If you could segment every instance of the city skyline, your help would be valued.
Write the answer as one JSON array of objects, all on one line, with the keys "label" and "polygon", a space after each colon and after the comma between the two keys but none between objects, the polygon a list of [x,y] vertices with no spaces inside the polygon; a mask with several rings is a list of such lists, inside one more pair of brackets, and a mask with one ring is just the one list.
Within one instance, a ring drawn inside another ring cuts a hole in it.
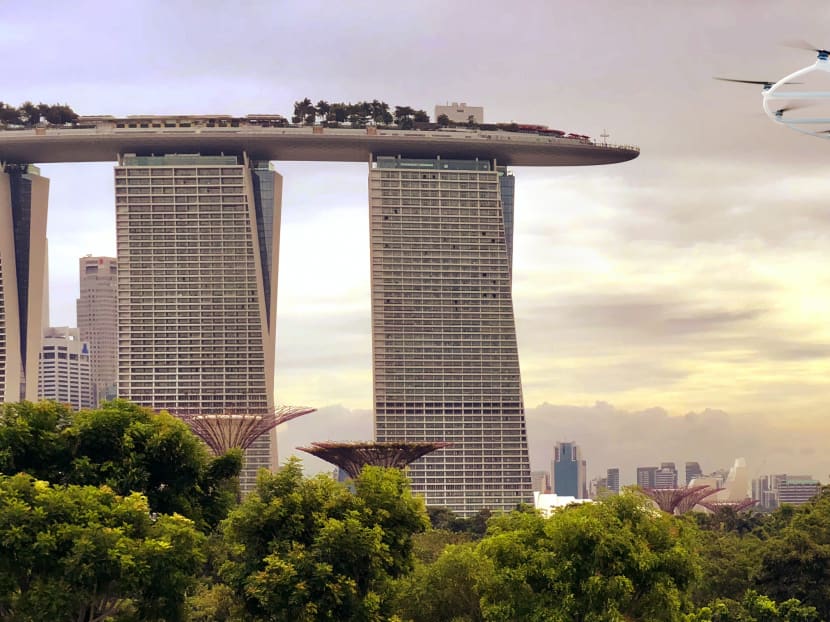
[{"label": "city skyline", "polygon": [[[108,38],[87,37],[96,48],[77,51],[89,67],[71,78],[49,67],[50,45],[34,50],[26,79],[11,85],[3,97],[15,105],[24,100],[65,101],[83,113],[248,112],[290,113],[292,102],[303,98],[355,100],[374,97],[430,110],[434,104],[457,99],[484,106],[486,121],[520,120],[598,136],[606,126],[613,141],[641,145],[640,160],[619,167],[549,171],[518,170],[513,290],[532,464],[546,464],[554,441],[574,437],[590,457],[593,442],[568,413],[589,413],[593,421],[607,423],[606,410],[616,412],[621,426],[652,434],[647,423],[656,417],[668,434],[682,432],[694,420],[711,434],[730,432],[713,447],[655,454],[649,462],[699,460],[705,469],[751,451],[768,456],[764,471],[806,471],[822,479],[829,470],[819,443],[829,430],[822,414],[830,351],[826,220],[827,182],[820,171],[829,144],[775,128],[761,113],[758,89],[714,83],[713,74],[758,79],[783,75],[810,62],[812,55],[775,45],[788,37],[820,41],[830,16],[821,3],[806,3],[799,18],[774,3],[759,3],[750,16],[737,1],[708,6],[598,3],[588,8],[531,3],[519,15],[472,14],[441,5],[398,10],[382,34],[359,18],[327,8],[315,21],[303,17],[291,6],[273,24],[290,23],[308,42],[253,27],[249,40],[273,59],[304,57],[303,63],[267,60],[253,72],[220,43],[251,23],[230,15],[227,32],[214,41],[198,37],[198,18],[186,37],[170,35],[162,23],[157,41],[137,23],[116,22],[116,29],[128,44],[146,39],[151,58],[126,80],[117,63],[107,63]],[[276,386],[278,402],[343,405],[364,421],[372,402],[365,165],[341,165],[339,170],[280,163],[285,184]],[[42,175],[51,179],[49,227],[53,325],[72,324],[78,256],[115,254],[111,165],[46,165]],[[8,55],[27,41],[43,40],[57,46],[93,25],[80,23],[53,33],[48,25],[15,16],[1,27]],[[464,50],[512,28],[523,33],[523,45],[484,61],[464,56]],[[282,436],[361,438],[318,413],[289,427]],[[423,50],[406,71],[397,70],[396,54],[372,55],[364,40],[393,51]],[[335,64],[321,46],[322,35],[348,52]],[[436,71],[439,59],[467,61],[464,72]],[[589,459],[589,476],[620,461]],[[425,12],[439,10],[445,18],[419,30]],[[749,34],[735,34],[732,19],[740,15]],[[180,6],[164,10],[186,23]],[[203,56],[201,60],[179,45],[184,40]],[[96,12],[95,3],[80,3],[81,13]],[[442,41],[434,52],[425,42]],[[83,215],[71,208],[83,201]]]}]

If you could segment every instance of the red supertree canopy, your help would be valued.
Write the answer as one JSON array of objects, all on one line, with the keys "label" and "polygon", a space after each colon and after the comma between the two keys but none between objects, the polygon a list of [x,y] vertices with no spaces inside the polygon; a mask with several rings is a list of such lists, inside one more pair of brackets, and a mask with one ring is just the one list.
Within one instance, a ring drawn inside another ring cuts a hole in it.
[{"label": "red supertree canopy", "polygon": [[413,461],[433,451],[453,445],[447,442],[313,442],[310,447],[298,447],[297,449],[312,454],[341,468],[352,478],[357,478],[363,467],[367,465],[397,468],[401,469]]},{"label": "red supertree canopy", "polygon": [[722,488],[705,486],[704,489],[698,491],[683,498],[676,507],[676,514],[683,514],[694,509],[696,505],[700,504],[701,500],[723,490]]},{"label": "red supertree canopy", "polygon": [[740,501],[704,501],[699,504],[713,513],[717,513],[721,509],[729,508],[735,512],[739,512],[749,508],[758,503],[758,501],[748,498]]},{"label": "red supertree canopy", "polygon": [[238,412],[231,411],[218,414],[171,413],[186,423],[194,433],[206,443],[216,455],[220,455],[232,448],[247,449],[261,436],[278,425],[315,411],[315,408],[299,406],[281,406],[273,411],[264,413]]},{"label": "red supertree canopy", "polygon": [[698,485],[680,488],[662,489],[642,488],[643,493],[652,499],[662,511],[673,514],[683,500],[699,493],[705,489],[709,489],[708,485]]}]

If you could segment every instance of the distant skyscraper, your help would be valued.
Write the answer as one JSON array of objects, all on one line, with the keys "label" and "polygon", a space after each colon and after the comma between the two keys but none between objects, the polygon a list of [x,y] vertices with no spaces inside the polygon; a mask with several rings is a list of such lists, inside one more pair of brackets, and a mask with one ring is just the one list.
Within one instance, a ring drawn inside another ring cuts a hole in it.
[{"label": "distant skyscraper", "polygon": [[655,483],[654,488],[663,489],[672,489],[678,487],[678,473],[674,462],[662,462],[660,468],[655,471]]},{"label": "distant skyscraper", "polygon": [[619,468],[608,468],[607,471],[606,480],[608,489],[615,493],[620,493],[620,485]]},{"label": "distant skyscraper", "polygon": [[582,458],[580,449],[574,442],[560,442],[555,445],[552,466],[553,492],[560,496],[572,496],[580,499],[586,497],[586,463]]},{"label": "distant skyscraper", "polygon": [[[274,407],[274,364],[281,179],[266,163],[250,162],[247,157],[227,156],[172,155],[146,157],[125,155],[115,171],[118,255],[118,395],[142,405],[175,413],[217,414],[239,412],[251,413],[271,411]],[[246,464],[241,481],[243,490],[252,487],[257,469],[276,467],[275,433],[263,436],[246,453]]]},{"label": "distant skyscraper", "polygon": [[637,485],[642,488],[656,488],[656,479],[657,467],[637,467]]},{"label": "distant skyscraper", "polygon": [[79,259],[80,277],[80,296],[76,302],[78,328],[80,332],[80,339],[89,343],[95,404],[116,397],[118,372],[117,351],[118,340],[117,331],[117,259],[109,257],[94,257],[89,255]]},{"label": "distant skyscraper", "polygon": [[796,475],[776,474],[762,476],[752,482],[752,498],[759,502],[759,506],[765,509],[775,509],[782,504],[799,505],[806,503],[821,492],[821,483],[808,475]]},{"label": "distant skyscraper", "polygon": [[36,400],[38,392],[38,365],[47,306],[46,226],[49,181],[39,175],[38,169],[31,165],[0,164],[0,402],[12,402],[24,399]]},{"label": "distant skyscraper", "polygon": [[532,485],[532,490],[535,492],[547,493],[550,489],[550,474],[548,471],[543,470],[539,471],[532,471],[531,475]]},{"label": "distant skyscraper", "polygon": [[702,475],[702,471],[699,462],[685,462],[685,482],[687,487],[693,479]]},{"label": "distant skyscraper", "polygon": [[40,355],[38,398],[52,400],[69,405],[76,410],[92,408],[94,404],[92,384],[90,352],[88,344],[81,340],[79,330],[75,328],[63,327],[53,327],[46,330]]},{"label": "distant skyscraper", "polygon": [[424,496],[427,504],[445,506],[466,517],[484,509],[507,510],[532,501],[529,462],[511,290],[512,176],[492,161],[377,157],[369,173],[375,433],[377,441],[449,441],[455,445],[412,463],[409,468],[413,491]]}]

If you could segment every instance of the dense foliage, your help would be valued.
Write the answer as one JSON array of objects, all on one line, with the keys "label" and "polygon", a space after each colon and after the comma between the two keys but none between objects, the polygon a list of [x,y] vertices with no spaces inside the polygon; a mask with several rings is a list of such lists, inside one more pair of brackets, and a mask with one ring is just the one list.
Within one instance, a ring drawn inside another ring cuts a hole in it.
[{"label": "dense foliage", "polygon": [[67,104],[48,104],[40,103],[36,105],[27,101],[16,108],[0,101],[0,126],[10,126],[33,127],[43,122],[54,125],[62,125],[77,122],[78,116]]},{"label": "dense foliage", "polygon": [[0,406],[0,473],[11,474],[24,472],[38,479],[60,484],[107,486],[116,493],[125,496],[135,491],[145,495],[152,511],[166,514],[179,513],[193,520],[203,529],[217,525],[236,501],[235,479],[241,468],[241,454],[235,451],[215,459],[182,422],[166,414],[154,414],[149,410],[122,400],[114,400],[95,410],[72,412],[66,407],[52,402],[7,404]]},{"label": "dense foliage", "polygon": [[55,486],[23,474],[0,477],[0,614],[3,620],[52,622],[64,620],[105,620],[114,615],[129,613],[141,619],[184,619],[184,594],[201,568],[203,535],[185,518],[179,515],[152,517],[146,498],[136,493],[122,498],[106,487],[78,486]]},{"label": "dense foliage", "polygon": [[411,129],[415,122],[429,122],[429,115],[423,110],[417,110],[407,106],[396,106],[393,114],[388,103],[376,100],[351,103],[319,101],[316,105],[308,98],[295,102],[292,123],[311,125],[319,122],[328,125],[334,125],[347,122],[353,127],[361,128],[371,123],[378,125],[389,125],[393,123],[402,129]]},{"label": "dense foliage", "polygon": [[96,410],[76,413],[54,403],[4,405],[0,410],[0,618],[16,622],[65,621],[300,622],[321,620],[365,622],[650,621],[693,622],[816,622],[830,619],[830,488],[804,507],[784,507],[772,514],[722,512],[678,517],[663,514],[635,491],[556,511],[547,519],[527,507],[508,514],[460,518],[443,508],[424,508],[401,471],[370,468],[347,486],[324,476],[305,478],[297,461],[290,461],[276,474],[261,472],[255,492],[237,504],[235,482],[242,461],[238,452],[214,459],[186,427],[172,417],[116,400]]}]

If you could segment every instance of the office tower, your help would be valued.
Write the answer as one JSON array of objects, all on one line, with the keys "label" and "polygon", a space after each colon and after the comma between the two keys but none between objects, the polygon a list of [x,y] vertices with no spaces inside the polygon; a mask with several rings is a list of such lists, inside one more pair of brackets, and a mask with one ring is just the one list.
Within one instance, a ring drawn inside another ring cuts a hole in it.
[{"label": "office tower", "polygon": [[[181,414],[264,413],[274,409],[273,391],[281,178],[266,163],[252,162],[245,156],[184,155],[146,156],[123,155],[115,169],[118,257],[118,392],[121,397],[152,408]],[[276,467],[276,444],[273,430],[248,448],[241,484],[244,491],[253,485],[257,469]]]},{"label": "office tower", "polygon": [[81,340],[89,343],[92,373],[93,394],[96,405],[102,401],[116,398],[117,375],[117,259],[109,257],[95,257],[88,255],[79,259],[80,295],[76,302],[77,320]]},{"label": "office tower", "polygon": [[608,468],[607,471],[606,478],[607,486],[609,490],[615,493],[620,493],[620,487],[619,468]]},{"label": "office tower", "polygon": [[676,468],[675,463],[671,462],[663,462],[660,467],[655,471],[655,483],[654,488],[661,489],[673,489],[678,487],[678,474]]},{"label": "office tower", "polygon": [[572,496],[579,499],[587,497],[586,482],[586,463],[582,458],[580,449],[574,442],[559,442],[554,449],[554,458],[552,462],[553,493],[562,496]]},{"label": "office tower", "polygon": [[656,479],[657,467],[637,467],[637,486],[644,488],[656,488]]},{"label": "office tower", "polygon": [[806,503],[821,492],[821,483],[810,476],[795,476],[788,476],[787,479],[780,483],[778,487],[778,500],[779,504],[783,504],[800,505]]},{"label": "office tower", "polygon": [[539,471],[531,471],[532,492],[548,493],[550,490],[550,473],[544,469]]},{"label": "office tower", "polygon": [[698,462],[693,462],[687,461],[685,464],[685,482],[687,486],[689,485],[692,480],[702,475],[702,471],[700,466]]},{"label": "office tower", "polygon": [[453,446],[412,463],[409,468],[413,491],[425,497],[427,505],[445,506],[465,517],[484,509],[509,510],[532,501],[529,462],[511,290],[511,248],[507,231],[512,229],[512,207],[500,190],[512,186],[512,176],[492,161],[377,157],[369,172],[375,436],[378,441],[449,441]]},{"label": "office tower", "polygon": [[46,311],[47,276],[46,271],[46,230],[49,181],[39,175],[38,169],[31,165],[6,164],[0,171],[0,402],[12,402],[24,399],[36,400],[38,389],[38,365]]},{"label": "office tower", "polygon": [[38,398],[52,400],[69,405],[76,410],[92,408],[94,404],[94,396],[92,382],[90,350],[88,343],[81,339],[79,329],[66,327],[49,327],[44,334],[39,364]]}]

